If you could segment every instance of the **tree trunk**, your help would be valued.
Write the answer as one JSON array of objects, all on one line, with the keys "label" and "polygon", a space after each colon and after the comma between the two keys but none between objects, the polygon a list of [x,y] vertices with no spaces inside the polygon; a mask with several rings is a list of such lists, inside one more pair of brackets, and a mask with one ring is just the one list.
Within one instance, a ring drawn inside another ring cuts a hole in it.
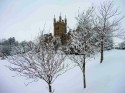
[{"label": "tree trunk", "polygon": [[86,88],[86,84],[85,71],[85,56],[84,54],[84,58],[83,69],[83,82],[84,88]]},{"label": "tree trunk", "polygon": [[102,63],[104,58],[103,54],[104,48],[103,36],[101,36],[101,45],[100,43],[101,47],[100,45],[101,50],[101,54],[100,63]]},{"label": "tree trunk", "polygon": [[49,93],[52,93],[52,89],[51,84],[48,84],[49,88]]}]

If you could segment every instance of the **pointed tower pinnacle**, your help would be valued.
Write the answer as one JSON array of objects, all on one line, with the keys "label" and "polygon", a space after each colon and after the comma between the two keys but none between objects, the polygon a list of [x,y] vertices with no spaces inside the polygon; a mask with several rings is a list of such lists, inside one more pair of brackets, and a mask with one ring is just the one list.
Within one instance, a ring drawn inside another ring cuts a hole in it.
[{"label": "pointed tower pinnacle", "polygon": [[56,23],[56,19],[54,14],[54,23]]},{"label": "pointed tower pinnacle", "polygon": [[67,26],[67,21],[66,16],[65,14],[65,23]]},{"label": "pointed tower pinnacle", "polygon": [[62,19],[61,16],[61,11],[60,13],[59,19],[60,23]]}]

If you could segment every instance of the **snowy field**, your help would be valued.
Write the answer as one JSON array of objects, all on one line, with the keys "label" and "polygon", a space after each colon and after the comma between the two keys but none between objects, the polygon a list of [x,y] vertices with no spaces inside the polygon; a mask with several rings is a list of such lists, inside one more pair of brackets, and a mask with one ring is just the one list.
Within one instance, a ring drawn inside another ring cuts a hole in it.
[{"label": "snowy field", "polygon": [[[125,93],[125,50],[112,50],[110,51],[106,51],[104,57],[105,59],[103,63],[101,64],[100,65],[99,59],[99,55],[96,55],[95,59],[91,59],[93,60],[87,62],[86,67],[86,75],[87,87],[85,90],[83,87],[82,74],[79,68],[77,67],[68,71],[64,74],[61,76],[59,76],[53,84],[53,89],[55,89],[55,92],[53,93]],[[34,82],[26,86],[27,82],[29,82],[32,80],[27,80],[23,77],[20,76],[12,77],[16,75],[16,73],[9,70],[5,65],[9,65],[9,63],[5,60],[0,60],[0,93],[48,93],[47,85],[44,81],[40,80],[38,82]],[[68,61],[67,59],[66,61]]]}]

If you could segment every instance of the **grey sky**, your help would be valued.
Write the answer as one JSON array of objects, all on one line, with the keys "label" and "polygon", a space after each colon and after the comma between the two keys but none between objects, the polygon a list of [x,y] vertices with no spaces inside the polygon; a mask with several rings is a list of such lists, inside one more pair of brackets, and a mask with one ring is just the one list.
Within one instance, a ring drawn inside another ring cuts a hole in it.
[{"label": "grey sky", "polygon": [[[3,38],[14,37],[18,40],[20,41],[25,40],[33,40],[43,28],[45,23],[45,27],[46,33],[51,32],[52,34],[53,30],[53,18],[55,14],[57,20],[61,12],[61,14],[64,19],[65,15],[66,15],[68,22],[68,26],[72,28],[74,28],[76,23],[75,21],[75,17],[78,13],[78,10],[81,11],[85,10],[88,7],[93,3],[96,5],[97,5],[101,4],[99,3],[105,0],[0,0],[0,39]],[[120,10],[125,16],[125,1],[123,0],[114,0],[117,7],[118,5]]]}]

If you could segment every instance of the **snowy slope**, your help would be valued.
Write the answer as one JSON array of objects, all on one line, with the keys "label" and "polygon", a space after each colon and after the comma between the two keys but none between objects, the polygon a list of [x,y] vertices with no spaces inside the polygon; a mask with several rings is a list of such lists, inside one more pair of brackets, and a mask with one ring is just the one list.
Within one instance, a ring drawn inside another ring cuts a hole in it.
[{"label": "snowy slope", "polygon": [[[85,89],[83,89],[82,73],[78,67],[73,68],[75,69],[70,70],[61,76],[57,78],[57,79],[53,84],[53,88],[55,89],[55,93],[125,93],[125,51],[123,50],[112,50],[110,51],[106,51],[104,56],[105,58],[104,62],[101,65],[99,62],[99,55],[100,54],[96,55],[95,59],[93,59],[87,62],[86,69],[87,67],[86,72],[87,88]],[[0,60],[0,93],[48,93],[47,86],[47,85],[44,81],[40,80],[37,82],[32,83],[27,86],[24,83],[30,82],[32,80],[27,80],[23,77],[18,77],[20,76],[15,77],[11,77],[15,75],[16,75],[15,72],[10,71],[9,69],[4,66],[10,64],[5,60]],[[68,61],[70,60],[65,60]]]}]

